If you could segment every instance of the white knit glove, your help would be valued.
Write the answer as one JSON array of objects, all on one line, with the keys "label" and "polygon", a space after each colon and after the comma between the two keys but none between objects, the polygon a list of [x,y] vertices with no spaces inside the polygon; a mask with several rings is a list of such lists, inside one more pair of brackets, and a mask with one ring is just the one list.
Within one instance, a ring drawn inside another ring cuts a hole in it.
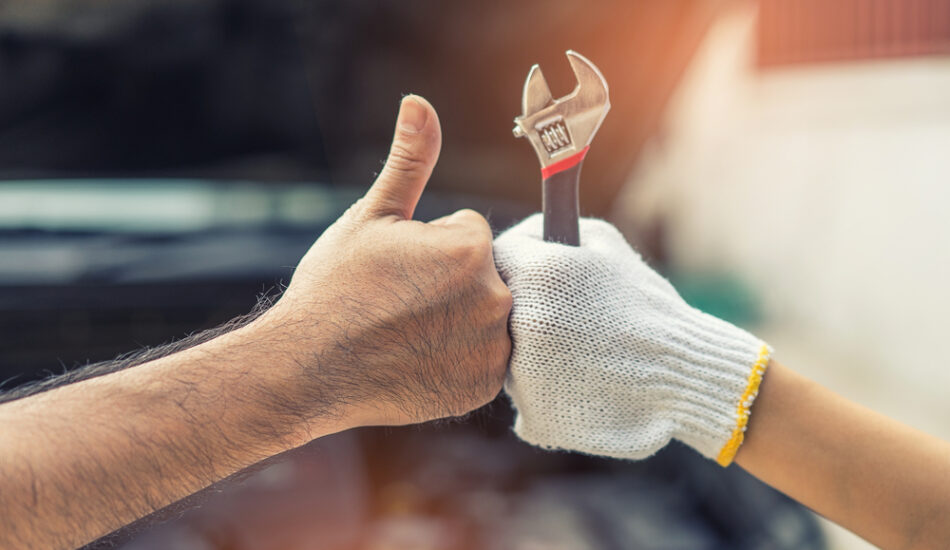
[{"label": "white knit glove", "polygon": [[525,441],[539,446],[621,458],[646,458],[676,438],[726,467],[740,447],[752,403],[771,354],[771,347],[745,331],[688,306],[669,283],[644,263],[615,227],[602,220],[582,219],[580,225],[581,247],[544,242],[541,237],[542,217],[536,214],[500,235],[495,242],[495,262],[515,298],[509,325],[513,344],[509,376],[504,387],[518,412],[513,430]]}]

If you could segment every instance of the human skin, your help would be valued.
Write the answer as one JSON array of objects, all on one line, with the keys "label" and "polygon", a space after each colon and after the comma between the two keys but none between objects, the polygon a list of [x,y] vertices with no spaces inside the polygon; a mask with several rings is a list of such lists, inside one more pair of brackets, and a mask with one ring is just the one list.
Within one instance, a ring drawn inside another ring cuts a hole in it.
[{"label": "human skin", "polygon": [[427,224],[410,219],[438,157],[442,137],[436,112],[424,99],[410,95],[403,100],[389,157],[373,187],[318,239],[299,264],[281,300],[253,321],[191,348],[129,368],[64,385],[48,384],[44,391],[0,404],[0,548],[56,549],[77,547],[160,509],[257,462],[320,437],[359,426],[408,424],[463,414],[491,400],[501,388],[511,348],[506,325],[512,297],[493,266],[491,229],[479,214],[465,210]]},{"label": "human skin", "polygon": [[944,549],[950,545],[950,443],[935,438],[849,401],[773,360],[768,369],[753,407],[746,438],[735,459],[739,465],[758,478],[883,549],[904,550]]}]

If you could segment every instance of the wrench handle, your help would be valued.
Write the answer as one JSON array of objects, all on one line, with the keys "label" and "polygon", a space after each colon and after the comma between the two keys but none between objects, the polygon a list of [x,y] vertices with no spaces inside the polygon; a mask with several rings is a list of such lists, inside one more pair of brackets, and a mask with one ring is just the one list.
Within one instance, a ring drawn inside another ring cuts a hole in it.
[{"label": "wrench handle", "polygon": [[578,193],[580,173],[583,162],[581,158],[578,162],[562,170],[544,177],[543,182],[543,240],[551,242],[556,242],[573,246],[579,246],[579,206]]}]

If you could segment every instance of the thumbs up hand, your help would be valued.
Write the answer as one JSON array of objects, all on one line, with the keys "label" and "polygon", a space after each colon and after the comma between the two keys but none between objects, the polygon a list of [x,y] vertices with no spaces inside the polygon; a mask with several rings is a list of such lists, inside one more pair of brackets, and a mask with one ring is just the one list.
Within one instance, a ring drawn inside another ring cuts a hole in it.
[{"label": "thumbs up hand", "polygon": [[441,132],[437,114],[428,102],[414,95],[403,99],[389,156],[374,185],[323,234],[302,259],[284,296],[258,321],[268,324],[277,369],[289,362],[286,400],[306,415],[332,414],[345,419],[346,426],[407,424],[466,413],[494,399],[502,386],[511,346],[506,327],[512,297],[496,271],[492,253],[492,231],[484,218],[472,210],[463,210],[427,224],[410,219],[440,153]]}]

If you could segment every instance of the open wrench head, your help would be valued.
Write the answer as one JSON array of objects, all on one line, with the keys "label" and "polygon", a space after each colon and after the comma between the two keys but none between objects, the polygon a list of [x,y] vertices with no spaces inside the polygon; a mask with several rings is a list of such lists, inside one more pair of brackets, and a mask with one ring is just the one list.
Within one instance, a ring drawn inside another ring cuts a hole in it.
[{"label": "open wrench head", "polygon": [[515,137],[527,137],[535,150],[543,168],[579,152],[589,145],[604,119],[610,107],[607,83],[600,71],[588,59],[569,49],[566,53],[577,80],[577,85],[571,93],[559,99],[554,99],[538,64],[532,67],[525,83],[522,101],[523,114],[514,119],[516,125],[513,131]]}]

